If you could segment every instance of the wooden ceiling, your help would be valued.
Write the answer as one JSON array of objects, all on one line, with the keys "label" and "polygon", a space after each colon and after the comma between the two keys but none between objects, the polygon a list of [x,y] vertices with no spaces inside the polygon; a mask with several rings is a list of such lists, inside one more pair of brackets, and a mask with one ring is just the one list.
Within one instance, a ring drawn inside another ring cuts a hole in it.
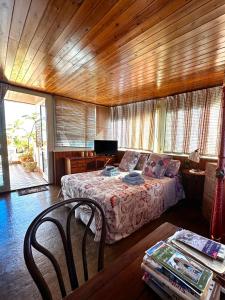
[{"label": "wooden ceiling", "polygon": [[3,99],[10,101],[22,103],[25,103],[34,105],[44,103],[45,99],[44,97],[35,96],[30,94],[27,94],[19,92],[8,90],[6,93],[5,98]]},{"label": "wooden ceiling", "polygon": [[224,76],[225,48],[225,0],[82,0],[0,0],[0,79],[22,86],[57,94],[76,99],[107,105],[114,105],[169,95],[174,93],[221,84]]}]

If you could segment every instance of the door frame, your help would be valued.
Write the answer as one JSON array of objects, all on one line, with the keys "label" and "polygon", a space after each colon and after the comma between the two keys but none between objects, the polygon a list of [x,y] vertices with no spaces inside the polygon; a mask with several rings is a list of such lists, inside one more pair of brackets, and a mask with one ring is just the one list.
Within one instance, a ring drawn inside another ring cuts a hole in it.
[{"label": "door frame", "polygon": [[[48,182],[49,184],[53,183],[53,160],[54,140],[54,122],[53,124],[54,118],[54,103],[53,96],[49,94],[32,90],[26,88],[18,87],[10,84],[8,90],[23,93],[41,97],[45,98],[46,118],[47,139],[47,146],[48,166]],[[6,148],[6,153],[7,151],[7,146]]]},{"label": "door frame", "polygon": [[45,172],[45,160],[44,158],[45,154],[44,154],[47,149],[45,151],[44,147],[43,142],[44,144],[43,129],[43,106],[45,110],[44,114],[44,121],[46,124],[45,123],[46,138],[47,140],[47,131],[46,112],[46,102],[44,106],[42,105],[39,106],[40,119],[41,135],[41,144],[42,144],[40,148],[42,170],[43,174],[43,178],[48,181],[48,174],[49,170],[47,165],[47,175]]},{"label": "door frame", "polygon": [[5,192],[9,190],[10,189],[10,185],[9,166],[8,159],[7,142],[6,129],[5,116],[4,101],[3,101],[1,102],[0,103],[0,147],[0,153],[2,161],[3,181],[3,186],[0,186],[0,192]]}]

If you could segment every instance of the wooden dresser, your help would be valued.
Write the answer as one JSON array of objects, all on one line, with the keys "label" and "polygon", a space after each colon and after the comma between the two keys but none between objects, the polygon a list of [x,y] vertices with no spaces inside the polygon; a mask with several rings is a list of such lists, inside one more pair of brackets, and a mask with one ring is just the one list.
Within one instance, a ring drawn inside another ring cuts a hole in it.
[{"label": "wooden dresser", "polygon": [[204,192],[203,195],[202,212],[203,216],[210,222],[211,217],[212,205],[214,198],[216,182],[216,173],[217,163],[208,162],[206,165],[205,176]]},{"label": "wooden dresser", "polygon": [[65,160],[65,168],[66,174],[70,174],[79,173],[97,170],[102,169],[106,163],[111,164],[113,164],[115,160],[115,156],[95,156],[91,157],[66,157]]},{"label": "wooden dresser", "polygon": [[120,154],[111,156],[93,156],[93,150],[82,151],[76,150],[78,151],[65,151],[53,151],[54,173],[54,184],[59,185],[61,184],[61,177],[67,174],[97,170],[102,168],[109,158],[111,158],[110,164],[112,164],[120,162]]}]

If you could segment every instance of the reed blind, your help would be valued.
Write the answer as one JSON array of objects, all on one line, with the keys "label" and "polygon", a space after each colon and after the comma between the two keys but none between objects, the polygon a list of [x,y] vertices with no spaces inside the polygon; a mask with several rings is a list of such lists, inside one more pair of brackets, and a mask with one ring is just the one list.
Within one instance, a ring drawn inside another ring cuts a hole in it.
[{"label": "reed blind", "polygon": [[56,97],[55,102],[56,110],[56,146],[61,147],[68,147],[89,148],[93,148],[93,142],[95,138],[96,118],[96,109],[95,105],[87,103],[76,101],[61,97]]},{"label": "reed blind", "polygon": [[164,152],[188,154],[194,150],[199,149],[200,154],[207,156],[217,156],[218,154],[221,131],[221,103],[222,91],[221,87],[215,87],[213,88],[203,89],[173,96],[167,97],[167,101],[166,124],[165,129]]}]

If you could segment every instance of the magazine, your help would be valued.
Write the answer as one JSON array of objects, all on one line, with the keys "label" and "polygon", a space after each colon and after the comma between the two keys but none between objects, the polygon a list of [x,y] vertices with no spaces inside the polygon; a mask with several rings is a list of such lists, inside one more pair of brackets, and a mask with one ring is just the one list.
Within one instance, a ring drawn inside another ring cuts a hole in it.
[{"label": "magazine", "polygon": [[143,259],[143,263],[154,271],[158,273],[160,275],[166,280],[170,282],[173,286],[175,286],[179,289],[181,293],[190,295],[197,299],[201,299],[200,298],[202,294],[201,294],[192,287],[190,285],[180,278],[170,270],[167,269],[163,266],[153,260],[146,255],[145,255]]},{"label": "magazine", "polygon": [[190,256],[194,259],[198,261],[206,266],[213,271],[221,275],[223,275],[225,272],[225,261],[216,260],[211,258],[211,257],[204,255],[203,255],[198,251],[188,246],[183,243],[176,240],[173,240],[171,241],[174,246],[179,249],[186,254]]},{"label": "magazine", "polygon": [[182,289],[178,284],[174,283],[173,283],[167,279],[166,279],[152,269],[147,266],[146,264],[142,263],[141,266],[141,268],[151,276],[152,276],[158,280],[159,284],[158,284],[167,294],[171,295],[172,293],[178,296],[178,299],[193,300],[198,300],[202,299],[201,297],[203,294],[201,296],[195,297],[187,292],[187,291],[182,290]]},{"label": "magazine", "polygon": [[153,252],[151,256],[153,260],[161,264],[166,268],[170,270],[181,278],[187,282],[196,289],[200,293],[202,293],[208,285],[213,276],[213,272],[183,254],[171,246],[164,243],[160,248]]},{"label": "magazine", "polygon": [[[170,299],[179,299],[179,300],[183,298],[179,293],[175,292],[175,290],[171,290],[169,286],[168,286],[153,274],[146,271],[145,271],[143,276],[142,279],[145,283],[157,293],[161,299],[169,300]],[[207,295],[203,298],[206,300],[219,300],[220,298],[220,293],[221,289],[219,285],[215,283],[216,282],[212,280],[209,286]]]},{"label": "magazine", "polygon": [[224,260],[225,256],[225,245],[222,244],[206,238],[187,230],[180,230],[174,234],[173,239],[174,239],[183,243],[197,250],[214,259]]},{"label": "magazine", "polygon": [[158,249],[163,245],[166,243],[164,241],[160,241],[153,246],[144,252],[149,256],[151,256],[153,252],[154,252]]},{"label": "magazine", "polygon": [[158,294],[159,297],[164,300],[180,300],[181,298],[177,293],[168,288],[164,283],[155,277],[151,274],[145,271],[143,276],[142,279],[156,294]]}]

